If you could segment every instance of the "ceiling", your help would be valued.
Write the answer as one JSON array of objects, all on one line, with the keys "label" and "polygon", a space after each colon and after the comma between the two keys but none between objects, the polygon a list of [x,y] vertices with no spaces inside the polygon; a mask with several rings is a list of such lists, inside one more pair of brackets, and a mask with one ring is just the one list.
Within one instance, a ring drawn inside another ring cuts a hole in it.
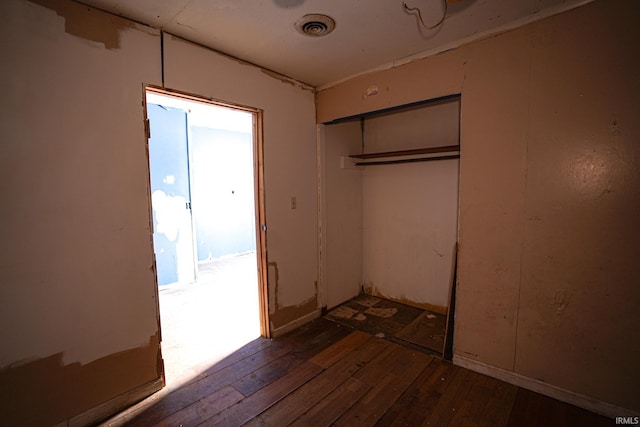
[{"label": "ceiling", "polygon": [[[279,73],[315,87],[325,87],[367,71],[443,51],[470,40],[530,22],[586,3],[591,0],[448,0],[404,0],[410,8],[420,8],[424,23],[429,26],[438,22],[447,4],[447,10],[444,21],[436,29],[428,30],[421,25],[416,13],[407,11],[403,6],[402,0],[80,0],[85,4],[132,19]],[[336,22],[335,31],[323,37],[310,37],[298,33],[294,25],[304,14],[319,13],[331,16]]]}]

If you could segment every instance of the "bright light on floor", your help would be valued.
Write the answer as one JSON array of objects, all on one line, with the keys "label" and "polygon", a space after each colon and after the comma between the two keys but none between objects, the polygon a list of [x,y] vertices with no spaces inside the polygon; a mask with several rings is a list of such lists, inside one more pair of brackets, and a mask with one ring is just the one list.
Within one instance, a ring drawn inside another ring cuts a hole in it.
[{"label": "bright light on floor", "polygon": [[192,285],[160,287],[160,306],[162,333],[162,350],[165,366],[165,373],[168,388],[173,388],[191,379],[245,344],[260,336],[256,252],[235,256],[227,257],[207,263],[200,264],[198,281]]}]

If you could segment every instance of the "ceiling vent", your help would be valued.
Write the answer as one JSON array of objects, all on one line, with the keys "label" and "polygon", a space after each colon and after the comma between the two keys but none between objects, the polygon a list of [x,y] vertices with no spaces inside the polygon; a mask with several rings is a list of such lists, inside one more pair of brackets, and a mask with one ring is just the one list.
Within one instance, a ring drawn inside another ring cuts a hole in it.
[{"label": "ceiling vent", "polygon": [[333,31],[335,27],[335,22],[330,16],[319,14],[309,14],[302,17],[295,25],[297,31],[304,35],[314,37],[319,37],[327,35]]}]

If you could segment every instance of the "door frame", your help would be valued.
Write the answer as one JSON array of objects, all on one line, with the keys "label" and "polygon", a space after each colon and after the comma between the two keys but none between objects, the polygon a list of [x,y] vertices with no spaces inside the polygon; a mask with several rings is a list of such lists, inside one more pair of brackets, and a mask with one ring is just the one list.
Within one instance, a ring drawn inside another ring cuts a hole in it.
[{"label": "door frame", "polygon": [[[266,227],[264,179],[263,140],[263,109],[218,100],[154,85],[143,85],[143,106],[144,112],[147,165],[149,165],[149,140],[150,136],[146,97],[147,92],[179,98],[189,101],[233,109],[251,113],[253,118],[253,135],[252,139],[253,151],[253,165],[256,245],[260,332],[262,337],[271,338],[268,303],[267,262]],[[149,178],[147,196],[149,206],[150,224],[150,238],[153,239],[153,222],[150,183],[150,173]],[[155,277],[154,281],[157,306],[157,313],[158,329],[161,330],[160,319],[159,294],[156,269],[154,269]],[[154,266],[155,264],[155,252],[154,255]]]}]

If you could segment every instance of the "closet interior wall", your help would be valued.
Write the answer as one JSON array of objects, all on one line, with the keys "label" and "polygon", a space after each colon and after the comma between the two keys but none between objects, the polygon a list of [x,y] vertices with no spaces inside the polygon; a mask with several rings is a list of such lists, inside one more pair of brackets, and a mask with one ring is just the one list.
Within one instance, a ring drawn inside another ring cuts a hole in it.
[{"label": "closet interior wall", "polygon": [[[363,166],[362,186],[363,212],[363,283],[367,293],[434,310],[444,314],[447,307],[457,229],[459,159],[441,160],[369,166]],[[364,152],[368,153],[459,145],[460,99],[455,99],[365,119],[364,127]]]},{"label": "closet interior wall", "polygon": [[331,308],[356,295],[359,291],[446,313],[451,282],[454,248],[457,237],[457,219],[459,159],[355,167],[349,155],[459,145],[460,97],[439,102],[409,109],[347,122],[322,126],[321,143],[322,169],[321,187],[323,275],[327,307]]}]

